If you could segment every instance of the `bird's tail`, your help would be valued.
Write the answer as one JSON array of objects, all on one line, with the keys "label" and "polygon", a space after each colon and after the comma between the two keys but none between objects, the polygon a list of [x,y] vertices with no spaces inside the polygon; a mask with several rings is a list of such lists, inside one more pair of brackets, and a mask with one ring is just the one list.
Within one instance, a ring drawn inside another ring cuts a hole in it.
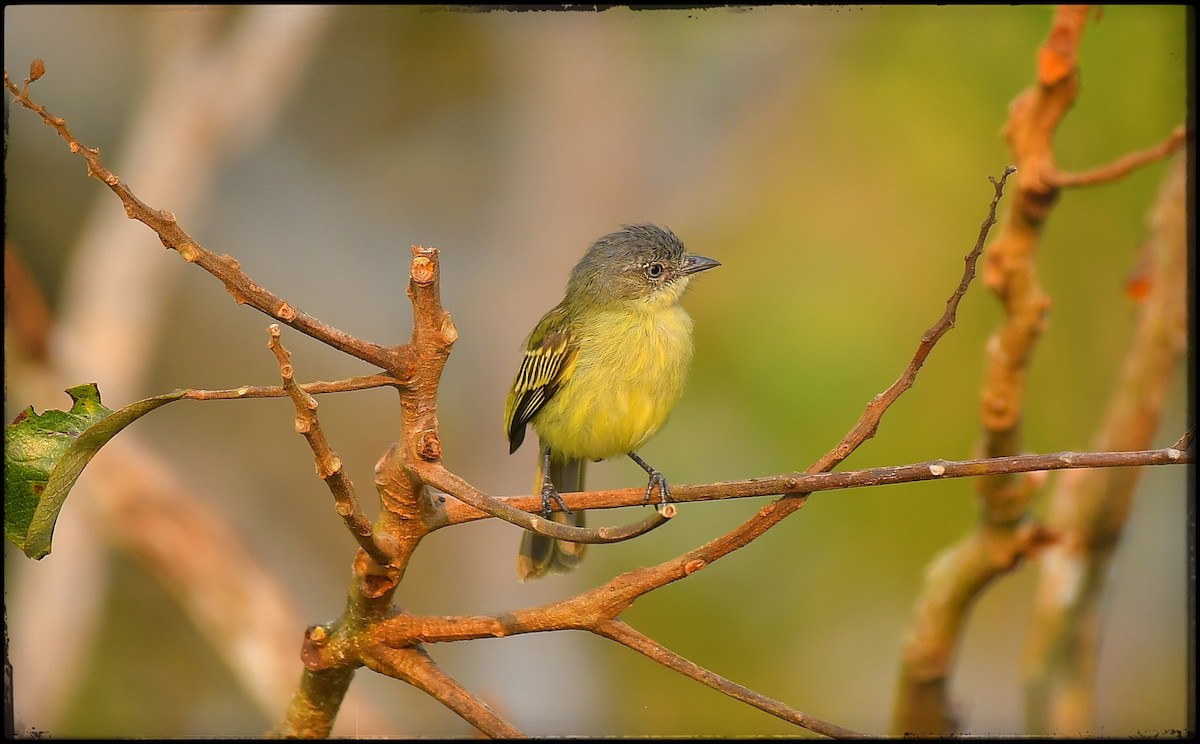
[{"label": "bird's tail", "polygon": [[[574,569],[583,558],[586,545],[552,539],[526,530],[522,536],[517,561],[517,573],[520,581],[540,577],[549,572],[564,572]],[[558,493],[583,491],[586,460],[568,460],[560,463],[551,458],[550,477]],[[563,524],[585,527],[585,511],[578,509],[569,514],[559,511],[551,513],[550,518]],[[539,457],[534,489],[534,493],[541,496],[543,476],[542,470],[545,459],[544,453]]]}]

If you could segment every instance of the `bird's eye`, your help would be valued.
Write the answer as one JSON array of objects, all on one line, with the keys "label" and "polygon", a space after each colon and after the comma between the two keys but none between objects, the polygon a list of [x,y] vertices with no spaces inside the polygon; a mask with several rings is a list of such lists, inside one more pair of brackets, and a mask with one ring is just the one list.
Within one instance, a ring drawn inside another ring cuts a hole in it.
[{"label": "bird's eye", "polygon": [[662,276],[664,272],[664,267],[662,263],[657,262],[653,262],[646,265],[646,275],[652,279],[656,279]]}]

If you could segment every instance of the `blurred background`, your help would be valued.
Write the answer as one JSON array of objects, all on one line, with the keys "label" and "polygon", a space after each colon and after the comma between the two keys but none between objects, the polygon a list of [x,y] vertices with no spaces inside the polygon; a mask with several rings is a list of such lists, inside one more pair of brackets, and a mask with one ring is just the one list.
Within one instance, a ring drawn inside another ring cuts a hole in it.
[{"label": "blurred background", "polygon": [[[441,249],[443,300],[460,333],[442,380],[439,412],[445,464],[489,494],[516,494],[531,487],[535,448],[509,456],[500,418],[526,333],[561,296],[569,270],[592,240],[626,222],[656,221],[723,266],[693,282],[685,303],[696,321],[696,357],[689,385],[668,426],[641,453],[679,485],[801,471],[845,435],[870,399],[896,379],[955,287],[1009,152],[999,133],[1012,99],[1031,82],[1052,7],[823,7],[591,12],[460,12],[420,8],[82,7],[5,7],[4,66],[19,81],[37,56],[48,71],[32,92],[148,204],[169,211],[207,249],[235,256],[252,279],[324,322],[381,344],[407,341],[412,317],[405,290],[411,243]],[[624,619],[694,662],[810,714],[872,735],[888,732],[902,636],[925,565],[977,522],[973,483],[964,480],[825,493],[753,545],[634,604]],[[66,385],[95,380],[110,408],[174,389],[278,384],[262,315],[235,304],[216,280],[164,250],[39,119],[6,98],[6,238],[45,294],[58,326],[49,348],[67,383],[40,389],[6,343],[6,421],[24,407],[67,408]],[[60,737],[257,736],[280,719],[249,696],[171,595],[129,551],[106,548],[106,528],[89,515],[89,470],[64,510],[52,555],[36,564],[5,544],[6,606],[18,728]],[[354,549],[283,400],[174,404],[127,431],[235,529],[299,610],[283,642],[298,652],[303,628],[342,613]],[[1136,319],[1125,289],[1166,166],[1160,162],[1114,184],[1065,192],[1051,218],[1037,268],[1054,307],[1031,369],[1023,433],[1030,452],[1089,449]],[[636,654],[580,632],[430,646],[435,659],[529,735],[795,735],[797,729],[665,671]],[[1186,468],[1147,468],[1110,580],[1099,663],[1097,733],[1115,737],[1184,729],[1191,703]],[[1082,37],[1082,94],[1056,136],[1060,166],[1081,171],[1158,142],[1188,117],[1188,7],[1108,6]],[[518,528],[491,520],[435,533],[418,550],[396,599],[411,613],[494,613],[568,597],[633,567],[664,561],[732,529],[768,500],[685,506],[674,523],[641,540],[595,549],[578,572],[521,585],[514,579]],[[974,456],[984,342],[1000,319],[999,305],[978,280],[912,389],[843,470]],[[974,610],[950,685],[970,734],[1021,734],[1020,664],[1036,571],[1027,566],[994,585]],[[347,736],[473,736],[470,726],[407,685],[360,671],[335,732]],[[320,397],[320,419],[373,517],[373,465],[399,431],[393,392],[379,391]],[[299,381],[334,380],[374,370],[284,329]],[[1186,427],[1190,402],[1182,363],[1155,446],[1171,445]],[[589,468],[591,487],[639,486],[644,474],[621,459]],[[592,519],[622,524],[642,515],[634,510]],[[69,589],[48,591],[53,571]]]}]

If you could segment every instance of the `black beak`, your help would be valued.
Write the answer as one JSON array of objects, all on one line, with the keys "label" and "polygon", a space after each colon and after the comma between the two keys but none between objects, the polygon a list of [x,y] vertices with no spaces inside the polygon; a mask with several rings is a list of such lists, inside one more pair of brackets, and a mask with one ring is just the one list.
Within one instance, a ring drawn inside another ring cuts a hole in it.
[{"label": "black beak", "polygon": [[682,272],[685,276],[701,272],[721,265],[719,261],[699,255],[687,254],[685,264]]}]

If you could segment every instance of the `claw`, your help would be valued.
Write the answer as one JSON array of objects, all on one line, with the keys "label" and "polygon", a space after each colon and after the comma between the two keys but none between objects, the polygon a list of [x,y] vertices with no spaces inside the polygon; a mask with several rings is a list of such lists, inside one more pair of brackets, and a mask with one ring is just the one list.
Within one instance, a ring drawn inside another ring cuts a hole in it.
[{"label": "claw", "polygon": [[658,487],[660,498],[660,504],[666,505],[670,497],[670,487],[668,482],[665,477],[659,471],[653,471],[650,475],[646,492],[643,501],[644,505],[649,504],[652,493],[656,485]]},{"label": "claw", "polygon": [[649,479],[643,503],[645,505],[650,503],[651,495],[657,485],[658,488],[661,505],[666,505],[671,497],[669,483],[663,474],[651,466],[636,454],[631,452],[627,455],[648,473]]},{"label": "claw", "polygon": [[559,495],[551,477],[551,468],[550,451],[547,447],[543,453],[541,498],[542,502],[542,517],[549,519],[551,514],[551,500],[557,503],[558,507],[566,514],[572,514]]},{"label": "claw", "polygon": [[546,518],[550,518],[551,512],[551,499],[557,504],[560,510],[567,514],[573,513],[565,505],[549,476],[547,468],[547,474],[543,476],[543,481],[541,490],[542,506],[542,515]]}]

